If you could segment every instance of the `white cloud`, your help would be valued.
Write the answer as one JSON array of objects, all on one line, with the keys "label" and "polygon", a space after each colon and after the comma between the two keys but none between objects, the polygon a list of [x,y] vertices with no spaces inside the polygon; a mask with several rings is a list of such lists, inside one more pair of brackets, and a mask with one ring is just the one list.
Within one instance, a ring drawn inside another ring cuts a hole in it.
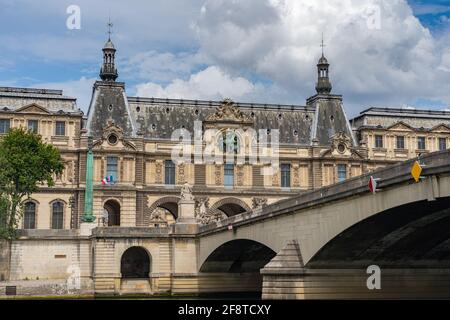
[{"label": "white cloud", "polygon": [[241,77],[232,77],[216,66],[211,66],[191,76],[188,80],[176,79],[164,87],[158,84],[152,82],[136,85],[137,96],[171,98],[198,99],[210,100],[227,98],[238,99],[254,92],[258,86]]},{"label": "white cloud", "polygon": [[[50,63],[68,61],[80,64],[80,73],[75,77],[91,76],[93,66],[97,74],[101,59],[101,47],[106,37],[105,23],[109,15],[103,8],[108,7],[115,25],[113,39],[118,50],[117,56],[120,80],[124,80],[141,95],[212,99],[230,95],[235,99],[260,102],[304,104],[307,97],[313,95],[316,76],[315,65],[320,55],[320,43],[322,31],[325,35],[325,53],[331,64],[331,78],[335,93],[343,94],[347,110],[351,114],[370,105],[414,105],[418,101],[441,101],[450,106],[450,93],[447,86],[450,81],[450,30],[445,30],[434,36],[422,26],[405,0],[194,0],[190,1],[156,0],[131,6],[125,2],[79,0],[77,4],[81,7],[82,30],[69,32],[65,27],[66,7],[73,3],[69,0],[8,1],[3,8],[4,18],[0,22],[0,27],[12,31],[0,36],[0,40],[3,44],[2,59],[12,61],[22,73],[12,74],[16,79],[27,75],[39,79],[39,74],[28,74],[34,63]],[[78,80],[51,84],[57,87],[63,85],[78,97],[80,106],[85,109],[90,99],[92,79],[82,78]],[[371,18],[376,18],[378,8],[380,13],[380,29],[370,27]],[[442,12],[442,7],[421,7],[422,12]],[[14,69],[0,62],[0,69]]]},{"label": "white cloud", "polygon": [[[416,99],[439,99],[450,104],[450,93],[448,89],[450,75],[445,68],[448,62],[443,53],[449,51],[449,45],[441,45],[413,14],[412,10],[405,0],[287,0],[245,1],[207,0],[196,26],[202,53],[216,64],[225,70],[258,74],[270,79],[296,97],[300,94],[305,98],[314,93],[315,65],[320,55],[319,42],[324,31],[326,44],[325,53],[331,64],[331,75],[335,93],[342,93],[352,112],[370,104],[414,104]],[[371,23],[377,10],[380,14],[379,30]]]}]

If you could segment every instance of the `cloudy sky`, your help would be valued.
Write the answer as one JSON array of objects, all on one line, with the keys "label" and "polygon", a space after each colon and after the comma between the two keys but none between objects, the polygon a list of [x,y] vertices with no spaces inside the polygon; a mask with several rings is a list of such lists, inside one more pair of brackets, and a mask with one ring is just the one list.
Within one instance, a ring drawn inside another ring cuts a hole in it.
[{"label": "cloudy sky", "polygon": [[[0,0],[0,86],[47,87],[64,90],[66,94],[78,97],[78,106],[86,112],[89,103],[93,80],[97,79],[101,58],[101,48],[107,38],[106,25],[109,14],[114,24],[112,39],[118,51],[117,56],[120,81],[126,82],[128,95],[196,99],[220,99],[229,97],[237,101],[298,104],[303,105],[306,99],[315,93],[316,64],[321,52],[320,43],[323,32],[326,46],[324,52],[331,64],[331,76],[334,93],[343,94],[347,111],[352,117],[369,106],[408,107],[450,109],[450,0],[150,0],[132,0],[126,1],[98,0]],[[80,29],[67,29],[67,7],[77,5],[81,12]]]}]

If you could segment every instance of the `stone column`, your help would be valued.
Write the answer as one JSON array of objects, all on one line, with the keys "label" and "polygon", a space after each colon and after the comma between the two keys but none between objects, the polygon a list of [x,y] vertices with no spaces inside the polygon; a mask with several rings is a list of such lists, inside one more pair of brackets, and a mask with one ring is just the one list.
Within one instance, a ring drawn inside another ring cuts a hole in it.
[{"label": "stone column", "polygon": [[96,227],[95,218],[93,214],[93,166],[94,158],[92,148],[92,137],[88,137],[88,150],[86,164],[86,177],[85,200],[84,212],[82,218],[81,217],[82,222],[80,225],[80,235],[84,236],[88,236],[92,234],[92,229]]}]

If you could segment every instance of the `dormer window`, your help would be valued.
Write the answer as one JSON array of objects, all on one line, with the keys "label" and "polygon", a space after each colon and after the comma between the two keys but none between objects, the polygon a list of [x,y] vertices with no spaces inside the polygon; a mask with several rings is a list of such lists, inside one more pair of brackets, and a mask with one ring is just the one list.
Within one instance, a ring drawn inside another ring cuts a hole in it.
[{"label": "dormer window", "polygon": [[34,133],[38,133],[38,120],[28,120],[28,130]]},{"label": "dormer window", "polygon": [[383,148],[383,136],[381,135],[375,135],[375,148]]},{"label": "dormer window", "polygon": [[397,136],[396,139],[396,148],[399,149],[405,149],[405,137],[403,136]]},{"label": "dormer window", "polygon": [[55,128],[55,135],[58,136],[65,136],[66,134],[65,126],[65,122],[63,121],[56,121]]},{"label": "dormer window", "polygon": [[417,149],[421,150],[425,150],[426,148],[426,138],[423,136],[419,136],[421,137],[417,137]]},{"label": "dormer window", "polygon": [[446,140],[448,139],[444,138],[439,138],[439,150],[442,151],[447,149],[447,142]]},{"label": "dormer window", "polygon": [[10,127],[10,119],[0,119],[0,134],[5,134],[9,131]]}]

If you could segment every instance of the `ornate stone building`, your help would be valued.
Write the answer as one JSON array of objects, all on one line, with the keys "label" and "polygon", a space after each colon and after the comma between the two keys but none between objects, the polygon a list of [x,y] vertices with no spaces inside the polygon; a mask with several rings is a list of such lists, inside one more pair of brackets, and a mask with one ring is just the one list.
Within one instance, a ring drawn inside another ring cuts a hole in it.
[{"label": "ornate stone building", "polygon": [[371,168],[416,157],[429,152],[445,150],[450,146],[449,133],[450,135],[450,111],[445,111],[381,108],[370,108],[360,113],[360,115],[351,120],[355,134],[361,142],[361,145],[366,145],[368,154],[367,156],[374,164]]},{"label": "ornate stone building", "polygon": [[[115,64],[116,49],[109,39],[103,49],[103,62],[99,80],[94,85],[92,98],[86,118],[76,105],[76,99],[64,96],[62,91],[42,89],[0,88],[0,138],[9,128],[22,126],[40,133],[44,140],[60,148],[66,169],[53,188],[42,187],[26,204],[21,229],[35,229],[34,240],[54,239],[50,229],[64,229],[67,233],[58,233],[66,242],[49,245],[24,245],[19,241],[11,249],[16,257],[16,265],[11,264],[10,277],[14,279],[32,278],[43,274],[52,279],[65,274],[69,262],[60,262],[65,259],[78,261],[82,266],[82,275],[97,282],[98,288],[117,288],[116,280],[121,277],[117,267],[121,263],[105,262],[105,257],[116,250],[125,250],[127,241],[138,241],[131,234],[130,228],[164,228],[173,224],[179,217],[179,203],[182,186],[188,183],[192,188],[197,220],[204,223],[258,208],[302,192],[333,184],[394,162],[414,157],[421,153],[447,148],[450,142],[450,112],[371,108],[349,121],[345,113],[342,95],[332,95],[328,60],[322,55],[319,61],[316,94],[307,99],[305,105],[287,105],[236,103],[228,99],[223,101],[207,101],[127,97],[124,83],[116,81],[118,74]],[[87,153],[90,148],[93,152],[93,213],[96,225],[114,230],[114,238],[93,244],[78,235],[85,205]],[[171,242],[165,238],[148,245],[158,267],[152,270],[160,288],[170,288],[170,256],[174,254]],[[40,252],[48,262],[37,266],[28,263],[30,256]]]},{"label": "ornate stone building", "polygon": [[[86,174],[86,155],[89,137],[93,138],[94,166],[94,213],[98,221],[113,226],[148,226],[155,214],[169,224],[176,221],[180,186],[186,182],[192,185],[198,208],[206,221],[239,213],[286,198],[293,194],[332,184],[391,163],[414,157],[418,154],[448,148],[450,132],[450,112],[400,109],[370,108],[349,122],[345,113],[342,96],[331,94],[328,60],[322,55],[318,63],[317,94],[307,99],[306,105],[283,105],[207,101],[130,97],[126,96],[125,83],[116,82],[118,74],[115,64],[116,49],[109,38],[103,49],[103,63],[100,73],[101,80],[95,83],[87,118],[76,106],[76,99],[64,96],[60,90],[12,88],[0,88],[0,135],[6,133],[8,128],[23,126],[40,133],[46,142],[51,143],[61,150],[67,168],[52,189],[42,188],[42,192],[33,196],[28,209],[31,221],[25,221],[25,228],[48,229],[53,227],[78,228],[84,205],[84,193]],[[172,158],[172,151],[177,148],[179,136],[172,137],[177,130],[189,136],[189,155],[176,164]],[[279,158],[278,167],[274,174],[263,174],[275,158]],[[276,130],[279,138],[278,153],[273,152],[270,141]],[[215,160],[206,162],[204,153],[208,145]],[[52,226],[52,214],[55,210],[64,217]],[[225,161],[230,151],[234,160],[240,156],[241,160],[229,164]],[[111,176],[113,180],[103,185],[103,179]],[[258,141],[261,137],[270,142],[266,145]],[[198,146],[194,146],[194,139],[201,139]],[[268,154],[262,157],[258,152]]]}]

